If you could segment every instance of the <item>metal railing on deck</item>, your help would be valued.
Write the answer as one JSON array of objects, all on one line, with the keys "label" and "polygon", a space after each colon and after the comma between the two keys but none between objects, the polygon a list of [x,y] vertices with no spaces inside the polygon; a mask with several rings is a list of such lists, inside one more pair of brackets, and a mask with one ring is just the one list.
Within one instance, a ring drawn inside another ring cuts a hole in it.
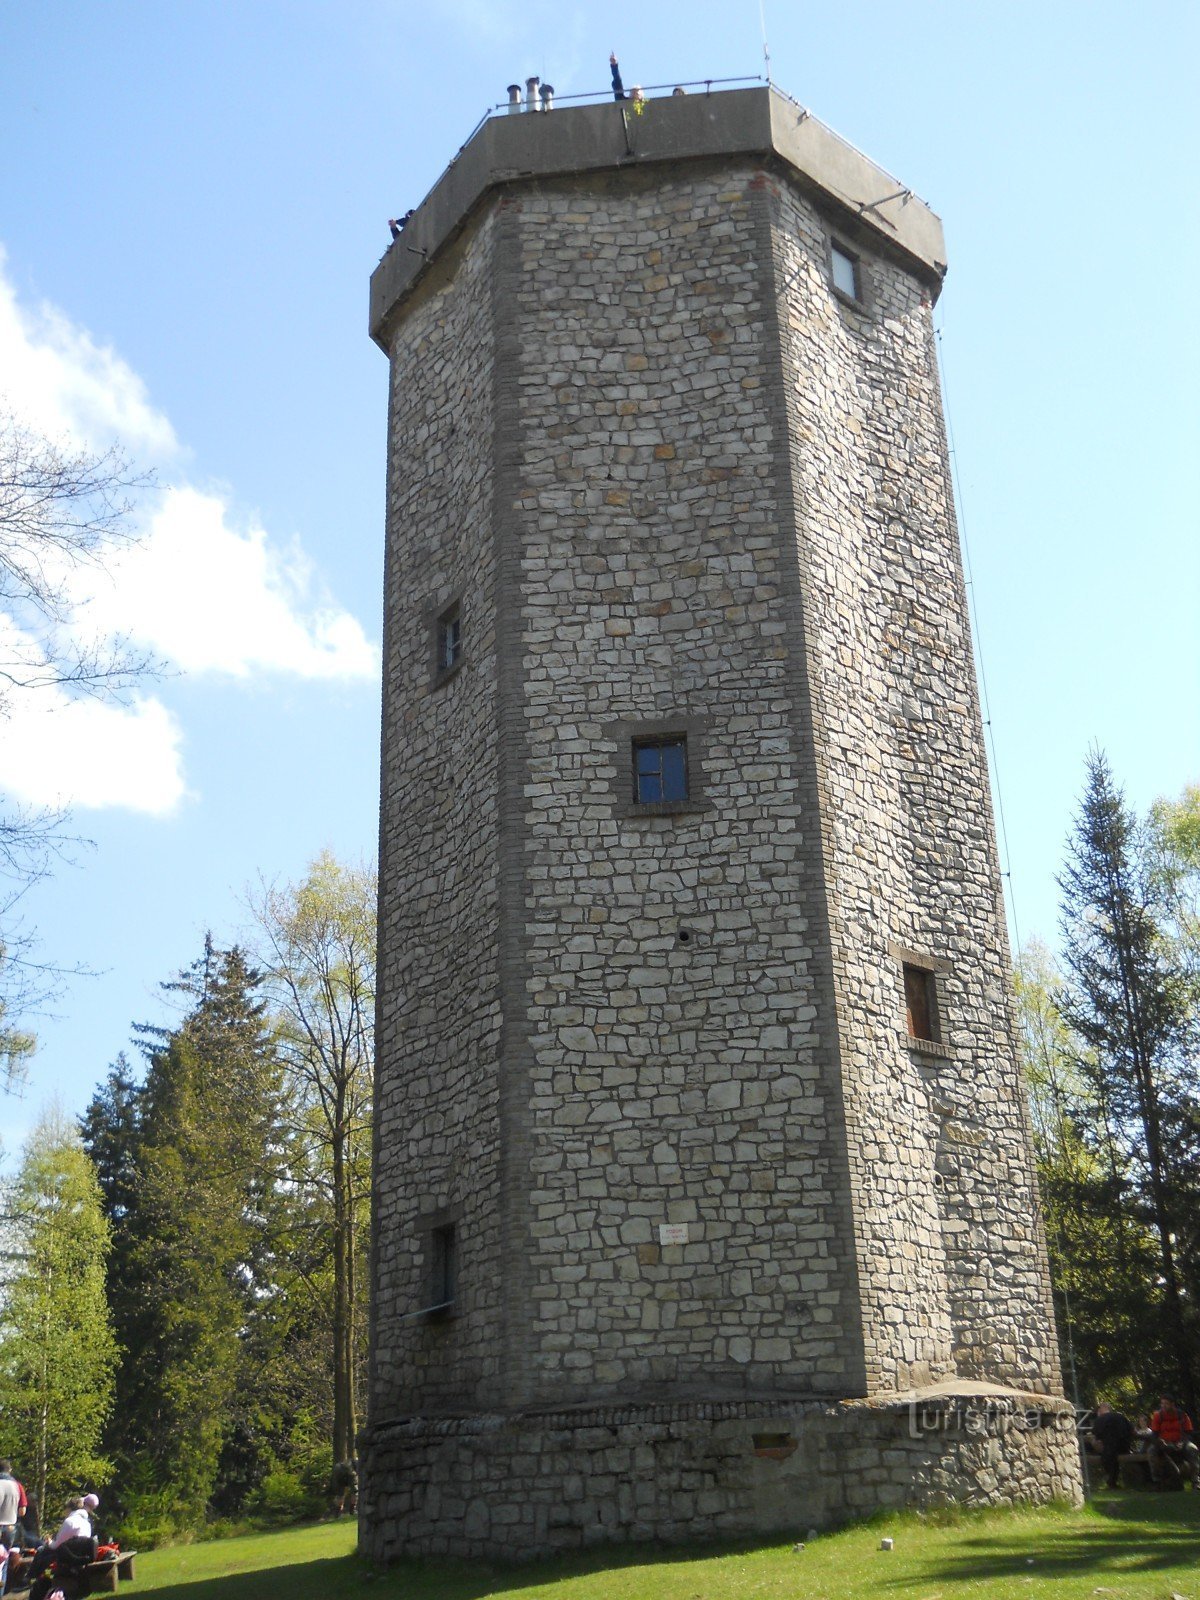
[{"label": "metal railing on deck", "polygon": [[[721,86],[758,84],[768,82],[760,75],[744,76],[687,81],[645,86],[639,86],[644,97],[658,93],[671,94],[677,87],[687,91],[703,90],[706,94]],[[553,114],[523,100],[514,105],[509,102],[500,102],[488,107],[476,122],[447,165],[452,167],[479,130],[495,116]],[[609,102],[629,106],[633,104],[630,91],[626,90],[624,101],[615,101],[612,87],[599,91],[589,91],[566,95],[554,95],[554,108],[569,104],[593,104]]]},{"label": "metal railing on deck", "polygon": [[[871,163],[897,184],[897,194],[884,199],[908,197],[920,200],[920,196],[902,184],[850,141],[825,124],[797,100],[769,79],[760,74],[638,86],[644,98],[657,94],[669,96],[677,87],[686,91],[702,91],[707,95],[717,88],[739,85],[765,84],[796,108],[801,122],[811,118],[844,147]],[[488,107],[479,118],[447,164],[447,170],[455,165],[470,142],[487,122],[497,116],[522,115],[553,115],[553,108],[565,105],[614,103],[627,108],[635,104],[628,89],[622,101],[614,101],[613,89],[554,96],[552,108],[544,109],[536,101],[500,102]],[[432,191],[428,191],[414,209],[418,209]]]}]

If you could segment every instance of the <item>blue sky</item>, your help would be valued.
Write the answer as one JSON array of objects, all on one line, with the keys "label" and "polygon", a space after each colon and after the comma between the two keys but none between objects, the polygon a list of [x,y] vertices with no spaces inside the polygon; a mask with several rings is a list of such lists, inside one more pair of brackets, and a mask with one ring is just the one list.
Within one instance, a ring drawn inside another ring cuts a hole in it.
[{"label": "blue sky", "polygon": [[[0,11],[0,388],[36,423],[103,443],[117,436],[160,484],[144,511],[147,541],[112,584],[93,584],[80,618],[139,638],[173,666],[126,714],[21,712],[0,728],[0,787],[35,801],[68,790],[78,830],[95,843],[26,902],[47,958],[100,974],[68,983],[52,1016],[35,1019],[42,1043],[25,1097],[3,1108],[9,1150],[48,1096],[79,1110],[138,1020],[163,1019],[157,985],[198,953],[206,927],[227,940],[244,928],[243,890],[255,877],[294,878],[323,846],[354,858],[374,851],[386,364],[365,334],[368,275],[388,242],[386,219],[416,204],[504,85],[537,71],[563,94],[603,88],[613,47],[631,84],[761,73],[760,3],[547,4],[547,0],[276,0],[63,0],[46,7],[9,2]],[[1197,736],[1197,338],[1191,291],[1197,254],[1194,65],[1200,46],[1200,10],[1193,4],[790,4],[764,4],[775,81],[926,199],[945,220],[951,273],[937,315],[1007,823],[1020,934],[1054,934],[1056,873],[1090,742],[1101,742],[1138,806],[1200,776]]]}]

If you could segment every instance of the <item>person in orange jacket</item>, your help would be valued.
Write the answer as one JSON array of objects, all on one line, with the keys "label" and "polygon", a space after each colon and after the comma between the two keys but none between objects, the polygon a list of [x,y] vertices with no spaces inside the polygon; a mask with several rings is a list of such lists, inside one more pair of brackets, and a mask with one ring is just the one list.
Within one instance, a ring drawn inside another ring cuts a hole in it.
[{"label": "person in orange jacket", "polygon": [[1165,1488],[1181,1485],[1181,1477],[1186,1477],[1192,1484],[1194,1490],[1200,1489],[1200,1451],[1192,1438],[1193,1424],[1186,1411],[1175,1403],[1172,1397],[1164,1394],[1160,1398],[1160,1408],[1151,1415],[1150,1424],[1152,1436],[1149,1447],[1150,1471],[1156,1487]]}]

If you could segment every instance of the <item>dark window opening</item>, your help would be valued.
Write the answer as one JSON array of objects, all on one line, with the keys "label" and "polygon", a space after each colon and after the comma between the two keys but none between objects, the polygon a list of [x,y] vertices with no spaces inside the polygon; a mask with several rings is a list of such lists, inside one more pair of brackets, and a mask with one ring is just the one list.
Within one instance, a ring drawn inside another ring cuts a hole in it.
[{"label": "dark window opening", "polygon": [[797,1442],[794,1436],[787,1433],[754,1433],[752,1439],[754,1453],[761,1458],[783,1461],[797,1451]]},{"label": "dark window opening", "polygon": [[843,246],[835,242],[831,246],[831,270],[834,287],[845,296],[856,301],[862,301],[859,259]]},{"label": "dark window opening", "polygon": [[437,670],[445,673],[457,665],[463,654],[463,631],[461,606],[457,602],[437,619]]},{"label": "dark window opening", "polygon": [[455,1299],[457,1275],[457,1249],[454,1224],[447,1224],[433,1229],[430,1236],[430,1304],[432,1310],[449,1310]]},{"label": "dark window opening", "polygon": [[636,802],[645,804],[687,800],[688,796],[686,737],[676,737],[670,739],[634,742],[633,750],[633,794]]},{"label": "dark window opening", "polygon": [[910,1037],[932,1043],[938,1043],[935,982],[933,970],[905,962],[903,966],[907,1032]]}]

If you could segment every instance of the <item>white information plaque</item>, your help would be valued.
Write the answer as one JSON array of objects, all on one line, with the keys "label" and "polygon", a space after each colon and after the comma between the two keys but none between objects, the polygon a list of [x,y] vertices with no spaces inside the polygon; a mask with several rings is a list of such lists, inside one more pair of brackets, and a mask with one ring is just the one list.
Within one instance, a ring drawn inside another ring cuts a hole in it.
[{"label": "white information plaque", "polygon": [[688,1243],[688,1224],[682,1223],[680,1224],[660,1224],[658,1230],[660,1246],[681,1245]]}]

